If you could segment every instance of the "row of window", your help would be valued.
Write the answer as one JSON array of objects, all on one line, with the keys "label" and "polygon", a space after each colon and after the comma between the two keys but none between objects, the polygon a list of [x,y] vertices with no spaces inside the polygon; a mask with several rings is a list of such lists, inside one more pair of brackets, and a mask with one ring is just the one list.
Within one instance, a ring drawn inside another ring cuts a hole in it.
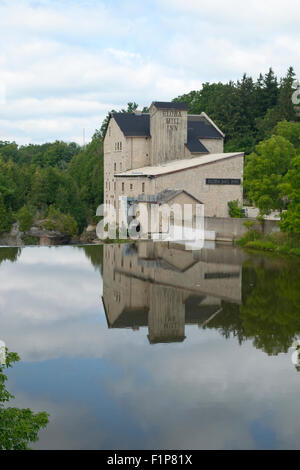
[{"label": "row of window", "polygon": [[[106,181],[106,186],[105,184],[106,188],[106,190],[107,188],[110,192],[111,186],[110,182]],[[114,191],[116,191],[116,182],[114,182]]]},{"label": "row of window", "polygon": [[[108,181],[106,181],[105,185],[106,189],[110,191],[111,189],[111,183]],[[133,191],[134,189],[134,184],[132,183],[130,183],[129,186],[130,191]],[[142,193],[146,192],[145,191],[145,184],[143,181],[142,186]],[[122,192],[126,191],[125,190],[125,182],[122,182]],[[116,191],[116,181],[115,183],[114,181],[113,186],[114,191]]]},{"label": "row of window", "polygon": [[[125,192],[125,184],[126,183],[122,182],[122,192]],[[130,183],[129,187],[131,191],[135,188],[134,187],[133,183]],[[142,193],[146,192],[145,191],[145,183],[142,183]]]},{"label": "row of window", "polygon": [[[117,163],[114,163],[114,170],[116,173],[117,169]],[[122,170],[122,164],[120,161],[119,168],[121,172]]]},{"label": "row of window", "polygon": [[122,142],[116,142],[115,145],[115,151],[122,151]]}]

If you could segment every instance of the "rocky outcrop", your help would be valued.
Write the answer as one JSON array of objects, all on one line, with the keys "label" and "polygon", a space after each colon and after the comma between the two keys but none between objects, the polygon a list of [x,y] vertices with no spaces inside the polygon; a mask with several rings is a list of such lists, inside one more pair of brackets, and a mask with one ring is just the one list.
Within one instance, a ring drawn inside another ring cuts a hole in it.
[{"label": "rocky outcrop", "polygon": [[19,225],[17,221],[16,223],[14,223],[12,228],[10,232],[8,233],[4,233],[0,235],[0,246],[23,246],[24,244],[22,237],[22,232],[19,231]]},{"label": "rocky outcrop", "polygon": [[56,231],[51,231],[44,229],[40,227],[31,227],[31,229],[25,232],[20,232],[18,222],[16,222],[11,229],[10,233],[5,233],[0,235],[0,246],[23,246],[27,244],[35,244],[47,246],[49,245],[53,245],[70,244],[71,237],[60,232]]}]

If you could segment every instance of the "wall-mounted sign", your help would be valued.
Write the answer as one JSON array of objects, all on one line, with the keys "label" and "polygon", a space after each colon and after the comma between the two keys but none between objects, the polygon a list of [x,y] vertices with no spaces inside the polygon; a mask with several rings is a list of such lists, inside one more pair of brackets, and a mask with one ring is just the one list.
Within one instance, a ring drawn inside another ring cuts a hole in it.
[{"label": "wall-mounted sign", "polygon": [[233,178],[207,178],[206,180],[206,184],[209,185],[240,185],[241,183],[241,179]]}]

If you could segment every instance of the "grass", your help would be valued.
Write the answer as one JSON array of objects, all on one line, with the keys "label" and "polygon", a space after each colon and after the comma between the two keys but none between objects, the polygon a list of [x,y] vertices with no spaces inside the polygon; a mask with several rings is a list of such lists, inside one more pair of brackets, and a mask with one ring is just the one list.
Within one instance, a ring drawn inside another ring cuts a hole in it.
[{"label": "grass", "polygon": [[279,232],[267,234],[263,234],[259,232],[250,226],[245,234],[241,238],[237,240],[236,244],[243,247],[248,249],[272,252],[289,255],[300,256],[300,234],[296,234],[290,233]]}]

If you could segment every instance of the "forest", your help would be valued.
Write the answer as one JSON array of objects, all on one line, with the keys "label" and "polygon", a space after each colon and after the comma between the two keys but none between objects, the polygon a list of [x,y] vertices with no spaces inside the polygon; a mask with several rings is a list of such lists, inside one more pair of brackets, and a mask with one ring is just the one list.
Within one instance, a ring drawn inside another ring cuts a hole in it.
[{"label": "forest", "polygon": [[[282,225],[284,231],[300,233],[300,122],[291,98],[294,91],[295,72],[291,66],[283,78],[278,78],[270,68],[266,74],[260,74],[256,80],[246,75],[236,82],[220,83],[204,83],[201,89],[175,98],[173,101],[185,101],[189,106],[189,113],[196,114],[205,111],[226,134],[225,151],[245,151],[245,172],[244,189],[246,202],[255,204],[263,215],[274,209],[284,210]],[[0,141],[0,234],[9,232],[14,222],[19,221],[20,230],[24,232],[39,220],[45,228],[58,230],[71,236],[81,233],[88,224],[94,220],[97,206],[103,202],[103,141],[109,116],[109,112],[104,121],[95,132],[91,142],[84,148],[73,142],[67,143],[58,140],[53,143],[23,145],[19,146],[16,142]],[[123,112],[132,112],[139,106],[132,101]],[[142,110],[147,113],[147,107]]]}]

